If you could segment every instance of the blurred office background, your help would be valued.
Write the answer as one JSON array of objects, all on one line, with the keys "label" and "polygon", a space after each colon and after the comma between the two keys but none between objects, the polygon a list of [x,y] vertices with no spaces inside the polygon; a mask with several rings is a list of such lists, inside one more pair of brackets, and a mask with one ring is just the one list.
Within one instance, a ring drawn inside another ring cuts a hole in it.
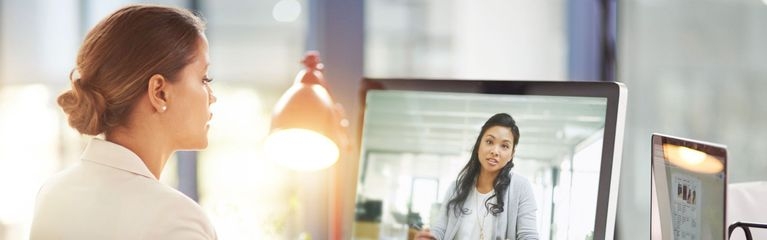
[{"label": "blurred office background", "polygon": [[[624,82],[630,89],[616,230],[619,239],[649,239],[649,165],[650,133],[659,132],[725,144],[730,148],[730,183],[765,180],[767,148],[767,101],[760,98],[767,89],[767,30],[767,2],[762,0],[704,1],[616,0],[564,1],[375,0],[361,1],[321,0],[248,0],[107,1],[87,0],[0,0],[0,239],[27,239],[36,190],[47,177],[77,161],[86,140],[69,127],[54,98],[69,85],[67,76],[74,65],[77,50],[86,32],[100,19],[126,3],[149,2],[197,9],[207,21],[215,91],[218,96],[209,150],[197,153],[181,153],[175,157],[193,161],[170,161],[161,180],[195,198],[209,214],[221,239],[294,239],[313,234],[313,239],[325,239],[331,221],[308,221],[304,219],[333,219],[322,204],[342,203],[339,234],[333,237],[349,238],[357,167],[355,162],[341,161],[332,170],[308,174],[289,171],[263,158],[260,146],[268,131],[272,107],[301,67],[298,62],[307,48],[325,50],[328,82],[356,122],[357,81],[361,76],[541,80],[565,81],[610,80]],[[310,188],[316,187],[340,193],[332,197]],[[340,178],[342,184],[328,187],[333,176]]]}]

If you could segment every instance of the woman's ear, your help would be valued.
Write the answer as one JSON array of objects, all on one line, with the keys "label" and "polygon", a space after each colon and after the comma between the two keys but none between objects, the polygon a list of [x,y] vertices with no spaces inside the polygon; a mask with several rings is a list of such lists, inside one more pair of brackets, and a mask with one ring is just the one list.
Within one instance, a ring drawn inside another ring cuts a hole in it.
[{"label": "woman's ear", "polygon": [[151,104],[153,109],[157,112],[162,113],[167,109],[167,88],[169,83],[163,76],[159,74],[155,74],[150,77],[148,84],[147,95]]}]

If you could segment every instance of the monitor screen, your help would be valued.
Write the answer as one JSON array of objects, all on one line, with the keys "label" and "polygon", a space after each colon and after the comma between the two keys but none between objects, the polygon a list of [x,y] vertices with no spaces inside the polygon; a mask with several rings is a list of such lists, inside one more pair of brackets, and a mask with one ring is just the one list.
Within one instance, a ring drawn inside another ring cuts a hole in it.
[{"label": "monitor screen", "polygon": [[467,162],[484,122],[497,113],[507,113],[515,119],[519,129],[519,142],[515,149],[512,172],[529,180],[537,207],[536,228],[541,239],[605,239],[613,236],[625,108],[625,88],[621,83],[607,82],[562,82],[388,79],[364,79],[362,129],[360,139],[360,165],[356,199],[356,214],[353,229],[354,239],[408,239],[419,226],[431,226],[441,209],[446,207],[445,199],[450,185]]},{"label": "monitor screen", "polygon": [[720,145],[659,134],[652,134],[652,170],[653,194],[652,205],[653,239],[725,239],[726,218],[726,148]]}]

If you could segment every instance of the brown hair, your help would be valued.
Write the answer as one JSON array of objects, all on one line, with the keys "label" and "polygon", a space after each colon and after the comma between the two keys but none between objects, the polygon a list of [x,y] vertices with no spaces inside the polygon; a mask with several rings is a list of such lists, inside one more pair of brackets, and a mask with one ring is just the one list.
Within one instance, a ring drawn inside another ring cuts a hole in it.
[{"label": "brown hair", "polygon": [[67,115],[69,124],[82,134],[97,135],[108,131],[123,124],[138,98],[147,92],[149,78],[158,73],[173,83],[177,73],[193,60],[200,38],[205,26],[203,21],[188,10],[168,7],[145,5],[131,5],[118,10],[98,23],[87,35],[78,53],[76,69],[80,77],[73,77],[70,73],[71,89],[58,96],[58,103]]}]

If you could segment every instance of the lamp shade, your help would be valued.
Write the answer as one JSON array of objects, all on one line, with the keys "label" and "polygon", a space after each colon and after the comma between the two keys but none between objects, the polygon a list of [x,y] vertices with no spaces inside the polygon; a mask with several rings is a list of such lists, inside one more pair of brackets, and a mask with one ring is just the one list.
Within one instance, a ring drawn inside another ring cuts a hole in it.
[{"label": "lamp shade", "polygon": [[334,101],[328,89],[322,73],[322,66],[317,52],[313,51],[307,53],[303,61],[306,68],[298,73],[292,85],[280,98],[275,105],[271,121],[270,132],[264,143],[264,152],[267,158],[291,169],[302,171],[311,171],[323,169],[332,165],[338,160],[346,141],[346,129],[347,122],[344,117],[342,107]]}]

